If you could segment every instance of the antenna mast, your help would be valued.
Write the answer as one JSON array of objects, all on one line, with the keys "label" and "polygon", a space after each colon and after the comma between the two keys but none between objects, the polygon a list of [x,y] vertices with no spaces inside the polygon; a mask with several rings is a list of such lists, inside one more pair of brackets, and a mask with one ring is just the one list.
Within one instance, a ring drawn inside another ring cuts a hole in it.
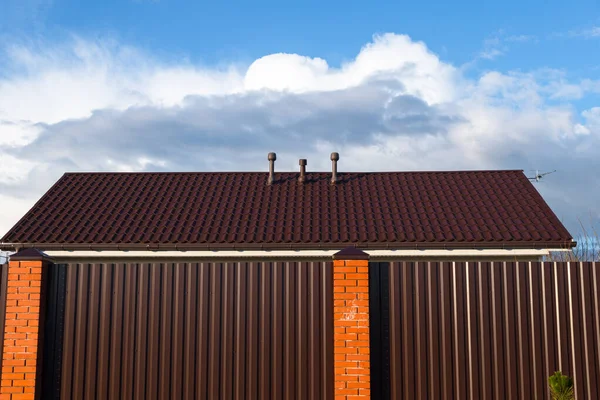
[{"label": "antenna mast", "polygon": [[554,170],[546,172],[540,173],[537,169],[535,172],[535,176],[533,177],[528,177],[528,179],[536,182],[540,182],[543,177],[545,177],[545,176],[556,172],[556,170]]}]

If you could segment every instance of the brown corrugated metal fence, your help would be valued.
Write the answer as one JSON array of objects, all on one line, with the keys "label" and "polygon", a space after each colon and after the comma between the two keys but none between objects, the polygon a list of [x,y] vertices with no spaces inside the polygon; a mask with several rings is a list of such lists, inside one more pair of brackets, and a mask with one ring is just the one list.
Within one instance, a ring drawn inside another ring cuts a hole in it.
[{"label": "brown corrugated metal fence", "polygon": [[330,263],[311,262],[157,263],[63,264],[66,282],[60,399],[243,399],[329,399],[333,397],[332,268]]},{"label": "brown corrugated metal fence", "polygon": [[558,370],[575,378],[577,399],[598,399],[600,376],[600,264],[584,263],[503,263],[393,262],[389,266],[391,399],[548,399],[547,377]]},{"label": "brown corrugated metal fence", "polygon": [[4,334],[5,324],[6,302],[7,288],[8,268],[8,264],[0,264],[0,371],[2,368],[3,352]]}]

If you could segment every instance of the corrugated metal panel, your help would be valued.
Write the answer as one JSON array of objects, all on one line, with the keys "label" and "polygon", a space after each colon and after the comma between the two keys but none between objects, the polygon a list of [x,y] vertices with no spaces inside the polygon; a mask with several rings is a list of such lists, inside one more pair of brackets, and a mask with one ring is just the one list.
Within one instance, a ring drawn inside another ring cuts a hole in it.
[{"label": "corrugated metal panel", "polygon": [[66,270],[48,262],[44,267],[45,295],[42,296],[47,300],[43,304],[41,312],[45,313],[44,320],[42,366],[42,393],[44,393],[44,400],[56,399],[60,399],[60,385],[62,365],[63,338],[64,328],[65,299]]},{"label": "corrugated metal panel", "polygon": [[591,263],[479,263],[402,262],[390,264],[390,309],[391,399],[425,399],[430,398],[461,399],[548,398],[547,377],[557,370],[574,377],[577,398],[596,399],[600,397],[600,265]]},{"label": "corrugated metal panel", "polygon": [[389,333],[389,263],[385,262],[369,262],[369,299],[370,315],[369,313],[370,339],[370,370],[371,374],[370,387],[372,398],[380,400],[390,400],[390,371],[389,367],[390,353],[388,344],[390,340]]},{"label": "corrugated metal panel", "polygon": [[5,322],[6,302],[7,289],[8,273],[8,264],[0,264],[0,371],[2,368],[3,351],[4,335]]},{"label": "corrugated metal panel", "polygon": [[66,269],[66,287],[61,392],[61,398],[109,399],[243,399],[329,399],[333,397],[333,352],[332,301],[332,268],[330,263],[312,262],[240,262],[236,263],[165,263],[65,264],[58,266]]}]

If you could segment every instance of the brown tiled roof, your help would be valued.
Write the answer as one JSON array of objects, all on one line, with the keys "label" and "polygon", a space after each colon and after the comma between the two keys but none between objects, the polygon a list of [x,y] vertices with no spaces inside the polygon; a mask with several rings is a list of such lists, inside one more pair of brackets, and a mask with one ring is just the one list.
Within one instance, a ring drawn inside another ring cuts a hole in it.
[{"label": "brown tiled roof", "polygon": [[330,173],[309,173],[304,184],[297,183],[298,173],[278,173],[276,184],[266,185],[268,174],[255,172],[191,173],[66,173],[1,240],[5,243],[41,244],[40,248],[126,248],[241,248],[343,248],[351,244],[366,248],[549,247],[568,246],[572,237],[521,171],[463,171],[459,172],[409,172],[339,173],[339,183],[330,185]]}]

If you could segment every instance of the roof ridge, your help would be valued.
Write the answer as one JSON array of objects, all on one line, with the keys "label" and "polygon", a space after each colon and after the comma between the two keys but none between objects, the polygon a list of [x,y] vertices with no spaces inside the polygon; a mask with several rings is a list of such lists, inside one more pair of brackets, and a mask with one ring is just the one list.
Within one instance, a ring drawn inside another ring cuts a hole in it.
[{"label": "roof ridge", "polygon": [[[258,174],[268,174],[268,171],[129,171],[85,171],[79,172],[73,171],[71,172],[65,172],[64,175],[133,175],[170,174]],[[523,169],[490,169],[486,170],[427,170],[405,171],[338,171],[338,174],[423,174],[482,173],[494,173],[523,172]],[[306,171],[306,173],[317,173],[330,174],[332,171]],[[276,171],[276,173],[300,173],[297,171],[293,170],[291,171]]]}]

